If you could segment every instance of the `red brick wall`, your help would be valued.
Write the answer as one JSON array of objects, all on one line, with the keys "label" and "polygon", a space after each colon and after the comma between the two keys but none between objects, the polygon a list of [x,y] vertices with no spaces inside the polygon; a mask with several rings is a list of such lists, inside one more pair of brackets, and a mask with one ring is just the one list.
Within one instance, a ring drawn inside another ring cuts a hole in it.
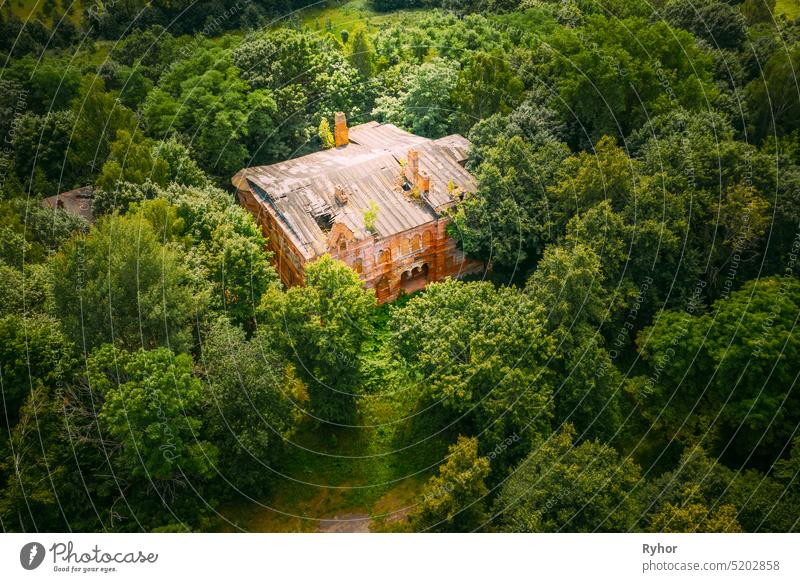
[{"label": "red brick wall", "polygon": [[278,223],[276,219],[260,202],[250,190],[238,190],[239,202],[252,213],[261,227],[263,234],[267,240],[267,248],[273,253],[272,262],[285,286],[301,285],[304,283],[304,260],[303,256],[289,238],[284,235],[282,227]]},{"label": "red brick wall", "polygon": [[[366,288],[375,289],[378,302],[382,303],[394,300],[407,289],[413,290],[426,282],[432,282],[446,278],[481,273],[485,267],[481,261],[466,258],[446,232],[447,219],[441,219],[384,239],[370,238],[360,241],[348,240],[346,236],[337,237],[333,248],[329,249],[330,255],[342,261],[358,272]],[[273,253],[273,262],[285,286],[304,284],[304,259],[293,243],[286,237],[281,226],[274,217],[249,190],[239,190],[239,201],[254,215],[268,241],[268,247]],[[402,274],[414,270],[427,273],[404,283]]]},{"label": "red brick wall", "polygon": [[[421,270],[427,264],[427,275],[423,278],[430,282],[441,280],[448,276],[455,277],[482,272],[484,267],[482,262],[466,258],[457,248],[456,243],[446,233],[447,219],[441,219],[381,240],[370,239],[349,243],[344,251],[337,247],[330,250],[332,256],[350,265],[354,270],[359,271],[357,262],[361,261],[360,276],[366,287],[375,289],[379,303],[395,300],[405,290],[403,282],[403,273],[414,269]],[[413,290],[415,282],[405,285]]]}]

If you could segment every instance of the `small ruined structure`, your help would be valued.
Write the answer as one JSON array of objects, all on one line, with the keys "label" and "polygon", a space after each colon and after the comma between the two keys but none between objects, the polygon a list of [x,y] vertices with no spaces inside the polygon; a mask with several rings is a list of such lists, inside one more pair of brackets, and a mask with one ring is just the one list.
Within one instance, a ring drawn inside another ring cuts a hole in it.
[{"label": "small ruined structure", "polygon": [[344,262],[357,272],[367,288],[374,288],[379,302],[394,301],[401,293],[417,291],[431,281],[483,272],[483,262],[466,258],[445,231],[449,220],[444,211],[476,188],[475,178],[464,168],[469,142],[459,134],[433,140],[411,134],[391,124],[381,124],[374,121],[348,128],[344,113],[336,113],[333,136],[337,147],[267,166],[245,168],[232,178],[241,204],[254,214],[269,242],[274,262],[282,280],[287,286],[303,284],[305,264],[326,253]]},{"label": "small ruined structure", "polygon": [[94,216],[92,208],[93,196],[93,188],[90,186],[86,186],[45,198],[42,201],[42,205],[48,208],[57,208],[79,216],[90,223],[94,222]]}]

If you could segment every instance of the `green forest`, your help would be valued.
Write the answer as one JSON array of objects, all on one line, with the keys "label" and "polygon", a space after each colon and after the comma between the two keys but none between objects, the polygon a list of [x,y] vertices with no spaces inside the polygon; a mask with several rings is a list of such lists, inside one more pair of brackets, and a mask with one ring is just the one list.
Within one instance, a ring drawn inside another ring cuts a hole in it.
[{"label": "green forest", "polygon": [[[176,0],[4,0],[0,6],[0,442],[0,528],[6,532],[793,532],[800,528],[800,194],[800,2],[784,0]],[[434,140],[457,132],[472,142],[466,167],[477,178],[478,189],[450,210],[448,231],[465,253],[487,264],[484,275],[446,280],[382,306],[346,264],[325,256],[307,266],[305,286],[282,286],[261,228],[237,200],[230,178],[243,168],[279,162],[329,147],[335,111],[354,124],[377,120]],[[62,192],[91,186],[93,221],[41,201]]]}]

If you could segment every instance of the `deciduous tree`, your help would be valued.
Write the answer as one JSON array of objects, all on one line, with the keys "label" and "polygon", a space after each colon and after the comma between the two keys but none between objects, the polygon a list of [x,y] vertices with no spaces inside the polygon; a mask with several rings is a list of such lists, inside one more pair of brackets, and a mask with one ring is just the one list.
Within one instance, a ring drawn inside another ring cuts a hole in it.
[{"label": "deciduous tree", "polygon": [[412,526],[416,531],[441,532],[468,532],[482,526],[485,518],[485,499],[489,492],[485,483],[490,471],[490,464],[488,458],[479,456],[477,438],[469,438],[459,435],[458,441],[449,448],[446,461],[440,466],[438,475],[430,478],[422,492],[422,501],[415,508],[410,518]]},{"label": "deciduous tree", "polygon": [[133,349],[140,347],[150,348],[168,345],[178,352],[188,349],[191,344],[190,326],[198,311],[203,309],[204,298],[193,285],[193,276],[187,269],[180,253],[174,248],[159,242],[150,223],[140,216],[122,216],[112,215],[101,219],[89,233],[72,238],[52,260],[52,286],[54,301],[54,314],[58,316],[66,334],[81,351],[89,352],[99,345],[110,342]]},{"label": "deciduous tree", "polygon": [[621,458],[614,449],[598,442],[585,442],[579,445],[574,444],[574,430],[568,424],[563,430],[534,444],[532,451],[516,468],[503,486],[494,508],[498,530],[514,532],[557,532],[561,531],[584,532],[627,531],[635,526],[641,507],[635,488],[639,481],[639,467],[629,459]]},{"label": "deciduous tree", "polygon": [[376,302],[373,291],[365,291],[357,274],[343,263],[325,255],[306,266],[306,286],[293,287],[284,292],[276,288],[269,289],[264,295],[260,308],[260,323],[280,338],[278,345],[290,360],[294,362],[298,373],[307,385],[312,409],[317,419],[330,424],[351,423],[354,417],[360,364],[358,357],[361,346],[371,333],[371,312]]}]

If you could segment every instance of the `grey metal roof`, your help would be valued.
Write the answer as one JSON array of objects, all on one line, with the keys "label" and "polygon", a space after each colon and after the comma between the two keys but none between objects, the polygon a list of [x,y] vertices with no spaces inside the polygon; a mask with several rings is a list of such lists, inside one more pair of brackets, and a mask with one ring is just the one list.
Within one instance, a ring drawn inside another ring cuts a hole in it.
[{"label": "grey metal roof", "polygon": [[[350,144],[270,165],[242,169],[232,180],[239,187],[243,178],[263,204],[269,205],[283,223],[285,230],[308,259],[327,252],[327,234],[318,223],[329,215],[331,222],[343,222],[359,240],[373,235],[365,229],[363,216],[373,200],[378,209],[374,233],[379,237],[385,237],[417,227],[434,220],[445,207],[451,204],[457,191],[474,192],[477,186],[475,178],[462,167],[469,147],[469,141],[457,134],[434,141],[409,133],[391,124],[382,124],[372,121],[349,129]],[[419,168],[430,176],[431,188],[416,201],[404,189],[403,164],[412,146],[419,154]],[[343,205],[335,197],[335,185],[344,186],[348,199]]]}]

